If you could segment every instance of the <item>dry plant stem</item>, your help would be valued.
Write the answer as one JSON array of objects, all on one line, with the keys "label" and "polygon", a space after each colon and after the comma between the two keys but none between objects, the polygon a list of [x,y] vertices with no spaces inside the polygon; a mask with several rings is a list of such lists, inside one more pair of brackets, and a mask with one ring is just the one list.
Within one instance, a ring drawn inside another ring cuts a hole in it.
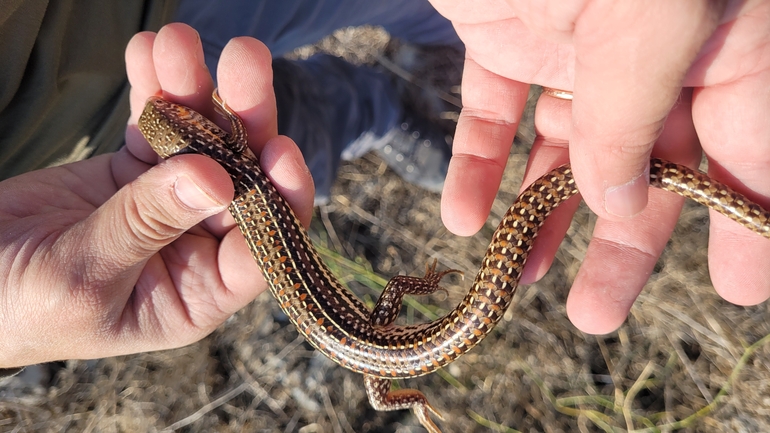
[{"label": "dry plant stem", "polygon": [[[228,134],[209,120],[190,109],[156,97],[150,98],[139,120],[139,129],[156,152],[164,158],[183,153],[199,153],[213,158],[229,172],[235,185],[235,197],[230,210],[266,280],[271,292],[299,332],[319,351],[342,366],[363,374],[371,403],[382,411],[411,407],[423,425],[431,432],[439,431],[427,414],[439,415],[417,390],[388,391],[389,379],[423,375],[449,364],[475,346],[494,328],[509,306],[538,231],[553,209],[578,193],[570,167],[562,166],[540,178],[522,193],[506,214],[495,232],[480,269],[468,293],[458,306],[442,318],[430,323],[399,327],[390,322],[371,324],[371,317],[394,317],[402,295],[414,290],[408,287],[398,297],[386,290],[382,296],[393,296],[394,301],[384,303],[379,311],[372,312],[336,280],[315,250],[304,228],[262,170],[256,158],[247,147],[246,131],[240,118],[225,105],[215,92],[214,103],[231,122],[232,134]],[[650,164],[650,185],[680,194],[720,212],[765,237],[770,237],[770,213],[729,188],[694,170],[653,158]],[[438,281],[428,281],[429,290],[417,293],[429,293],[438,289]]]},{"label": "dry plant stem", "polygon": [[241,383],[240,385],[229,391],[220,397],[201,408],[191,415],[173,424],[166,429],[162,430],[165,432],[172,432],[187,426],[195,422],[209,412],[226,403],[252,386],[247,383]]},{"label": "dry plant stem", "polygon": [[634,426],[632,412],[632,405],[636,396],[647,384],[647,380],[653,372],[655,367],[653,361],[648,361],[648,362],[637,380],[624,396],[623,403],[623,412],[627,427],[629,431],[634,431]]},{"label": "dry plant stem", "polygon": [[[594,410],[574,408],[572,406],[584,406],[590,404],[597,404],[617,413],[623,413],[628,431],[643,432],[657,432],[663,430],[669,431],[688,427],[693,425],[700,419],[708,415],[716,409],[721,399],[726,396],[743,368],[747,365],[748,361],[755,352],[770,342],[770,333],[756,342],[746,348],[724,384],[710,403],[681,420],[657,425],[647,417],[633,413],[632,403],[638,392],[648,385],[650,376],[655,368],[653,362],[648,362],[640,375],[630,389],[626,392],[620,390],[622,397],[622,406],[617,399],[614,403],[602,396],[577,396],[561,398],[556,398],[542,379],[534,371],[531,367],[523,363],[518,363],[517,368],[525,372],[536,384],[555,410],[575,417],[584,416],[591,420],[598,427],[605,431],[618,431],[619,427],[615,427],[610,416]],[[643,429],[633,429],[633,420],[648,425]],[[677,356],[672,355],[669,363]]]}]

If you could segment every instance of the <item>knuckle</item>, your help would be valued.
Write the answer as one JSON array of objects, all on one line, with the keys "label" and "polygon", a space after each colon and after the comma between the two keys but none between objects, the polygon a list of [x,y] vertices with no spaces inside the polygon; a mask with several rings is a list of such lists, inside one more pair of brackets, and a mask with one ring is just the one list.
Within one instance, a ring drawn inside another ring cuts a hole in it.
[{"label": "knuckle", "polygon": [[610,134],[604,133],[600,140],[607,145],[602,147],[607,153],[607,155],[610,159],[623,161],[631,159],[636,160],[643,158],[647,158],[655,143],[662,131],[662,125],[652,124],[633,129],[625,129],[615,134]]},{"label": "knuckle", "polygon": [[165,205],[160,201],[153,198],[148,200],[133,194],[134,200],[127,200],[124,207],[124,225],[126,229],[126,243],[144,249],[156,249],[160,246],[165,245],[169,240],[178,236],[184,231],[184,227],[171,211],[174,207]]}]

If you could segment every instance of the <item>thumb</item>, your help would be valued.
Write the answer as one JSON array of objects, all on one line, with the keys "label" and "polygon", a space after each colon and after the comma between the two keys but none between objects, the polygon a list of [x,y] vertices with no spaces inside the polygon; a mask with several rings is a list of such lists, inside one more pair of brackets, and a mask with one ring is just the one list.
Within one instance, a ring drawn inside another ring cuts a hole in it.
[{"label": "thumb", "polygon": [[576,27],[574,38],[576,57],[574,100],[572,106],[573,129],[570,139],[570,155],[576,180],[587,204],[601,218],[615,220],[635,216],[647,206],[649,156],[672,108],[679,99],[684,76],[697,54],[716,26],[721,13],[716,2],[677,2],[657,1],[654,6],[639,2],[593,2],[581,16],[582,24]]},{"label": "thumb", "polygon": [[[225,210],[233,198],[233,184],[224,169],[211,159],[196,155],[181,155],[155,166],[121,189],[83,222],[83,241],[79,242],[95,252],[97,256],[95,266],[100,266],[99,273],[103,275],[105,270],[114,269],[117,273],[141,270],[148,259],[162,248],[175,240],[185,232],[206,218]],[[119,277],[115,273],[107,271],[107,279]]]}]

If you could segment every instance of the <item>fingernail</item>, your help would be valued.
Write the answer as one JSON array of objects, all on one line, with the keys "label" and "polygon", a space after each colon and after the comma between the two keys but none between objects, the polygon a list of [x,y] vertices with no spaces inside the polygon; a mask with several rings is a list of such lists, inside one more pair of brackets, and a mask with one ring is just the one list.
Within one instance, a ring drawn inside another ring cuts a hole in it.
[{"label": "fingernail", "polygon": [[618,186],[610,187],[605,190],[605,209],[609,214],[621,217],[632,217],[642,212],[647,205],[649,182],[649,166],[648,164],[643,173],[625,184]]},{"label": "fingernail", "polygon": [[217,209],[222,207],[223,203],[218,202],[201,189],[196,183],[186,176],[180,176],[176,181],[174,187],[175,193],[181,202],[192,209],[201,210]]},{"label": "fingernail", "polygon": [[195,50],[195,55],[199,66],[203,68],[208,72],[208,66],[206,65],[205,58],[204,50],[200,34],[196,29],[195,33],[197,38],[196,40],[196,44],[199,48]]}]

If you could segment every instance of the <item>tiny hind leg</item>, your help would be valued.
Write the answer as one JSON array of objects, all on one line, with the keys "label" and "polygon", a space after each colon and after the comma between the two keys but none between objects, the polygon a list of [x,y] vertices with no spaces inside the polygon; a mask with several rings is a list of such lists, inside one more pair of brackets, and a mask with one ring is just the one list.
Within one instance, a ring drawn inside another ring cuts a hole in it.
[{"label": "tiny hind leg", "polygon": [[420,422],[426,429],[429,433],[441,433],[441,431],[431,419],[430,414],[435,415],[438,419],[444,420],[441,415],[427,400],[424,394],[417,390],[413,389],[404,389],[391,391],[391,381],[387,379],[383,379],[368,375],[364,375],[364,381],[367,394],[370,403],[375,410],[384,411],[411,409]]},{"label": "tiny hind leg", "polygon": [[401,275],[393,277],[388,283],[376,303],[370,316],[370,323],[375,327],[384,327],[389,325],[394,322],[401,310],[403,297],[407,294],[416,295],[425,295],[433,293],[439,290],[446,290],[439,286],[441,278],[450,273],[462,273],[461,271],[452,269],[436,272],[437,261],[435,259],[432,265],[426,265],[426,272],[424,277],[405,276]]},{"label": "tiny hind leg", "polygon": [[248,148],[247,146],[248,138],[246,128],[241,118],[233,111],[227,105],[218,93],[218,89],[214,89],[212,97],[217,112],[230,122],[231,130],[227,143],[234,152],[239,153],[246,152]]}]

